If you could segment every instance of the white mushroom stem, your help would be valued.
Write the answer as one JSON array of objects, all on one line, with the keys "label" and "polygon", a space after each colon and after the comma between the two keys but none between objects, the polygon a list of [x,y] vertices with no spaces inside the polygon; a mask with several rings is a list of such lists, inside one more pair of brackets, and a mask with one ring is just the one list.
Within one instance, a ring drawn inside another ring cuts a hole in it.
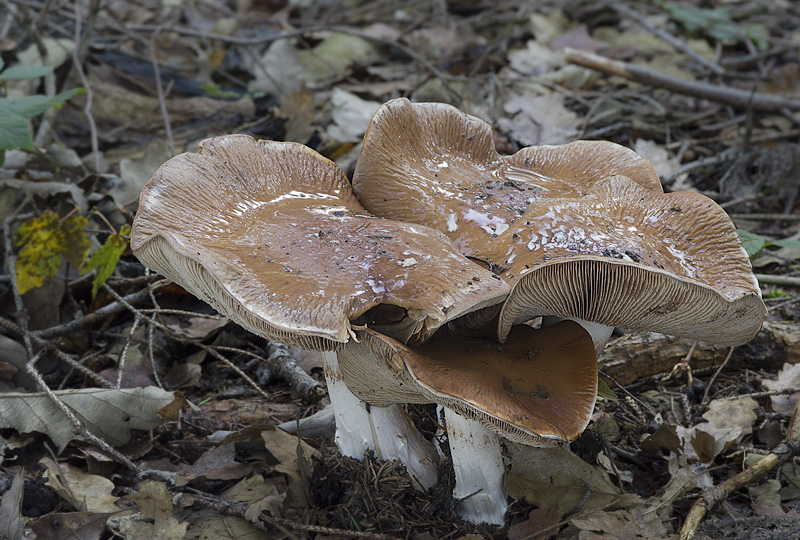
[{"label": "white mushroom stem", "polygon": [[322,352],[323,367],[326,375],[328,392],[334,411],[336,426],[335,441],[343,455],[362,460],[366,451],[372,450],[379,460],[399,460],[405,465],[409,475],[417,484],[418,488],[428,489],[436,484],[438,473],[438,456],[434,446],[419,433],[403,407],[397,404],[385,407],[371,406],[362,401],[351,392],[343,380],[336,352]]},{"label": "white mushroom stem", "polygon": [[445,408],[445,417],[448,438],[455,475],[454,498],[459,501],[458,510],[461,518],[472,523],[484,522],[495,525],[503,525],[508,502],[503,480],[504,470],[499,435],[483,426],[480,422],[463,417],[449,408]]},{"label": "white mushroom stem", "polygon": [[543,317],[542,326],[550,326],[564,320],[571,320],[581,325],[590,335],[595,346],[596,353],[598,358],[610,339],[614,330],[614,326],[609,326],[572,317],[565,317],[548,316]]}]

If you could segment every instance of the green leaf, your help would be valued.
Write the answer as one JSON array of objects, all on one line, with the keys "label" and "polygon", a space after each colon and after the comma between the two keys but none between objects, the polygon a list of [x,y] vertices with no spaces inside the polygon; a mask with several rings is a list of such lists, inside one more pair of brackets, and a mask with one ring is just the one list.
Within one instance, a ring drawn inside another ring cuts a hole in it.
[{"label": "green leaf", "polygon": [[92,296],[94,297],[99,289],[111,275],[115,269],[120,257],[127,247],[129,241],[127,237],[130,235],[131,228],[127,224],[121,227],[119,234],[114,234],[109,236],[104,245],[97,249],[90,259],[86,262],[81,271],[86,272],[98,267],[98,271],[93,281]]},{"label": "green leaf", "polygon": [[85,258],[90,246],[89,239],[82,230],[87,225],[87,218],[80,216],[73,216],[61,221],[55,212],[45,211],[40,217],[31,219],[21,224],[15,235],[15,245],[20,248],[16,265],[16,277],[18,289],[21,294],[43,285],[45,281],[55,276],[61,264],[62,256],[67,256],[68,260],[74,261],[82,253],[81,263]]},{"label": "green leaf", "polygon": [[36,78],[41,77],[53,71],[52,66],[13,66],[0,73],[0,80],[16,80]]},{"label": "green leaf", "polygon": [[776,240],[770,243],[773,245],[784,248],[796,249],[800,249],[800,240],[785,239],[781,240]]},{"label": "green leaf", "polygon": [[52,107],[59,107],[76,94],[86,92],[79,88],[66,91],[50,98],[42,95],[27,96],[19,98],[12,98],[0,99],[0,114],[8,113],[27,118],[31,118],[43,113],[48,109]]},{"label": "green leaf", "polygon": [[30,132],[30,127],[27,119],[21,116],[2,111],[2,99],[0,99],[0,151],[10,150],[14,149],[35,150],[34,144]]},{"label": "green leaf", "polygon": [[737,231],[748,255],[751,259],[758,255],[767,243],[765,237],[740,229],[737,230]]},{"label": "green leaf", "polygon": [[605,381],[601,377],[598,380],[598,388],[597,392],[598,396],[602,397],[610,401],[617,403],[619,400],[618,396],[611,390]]}]

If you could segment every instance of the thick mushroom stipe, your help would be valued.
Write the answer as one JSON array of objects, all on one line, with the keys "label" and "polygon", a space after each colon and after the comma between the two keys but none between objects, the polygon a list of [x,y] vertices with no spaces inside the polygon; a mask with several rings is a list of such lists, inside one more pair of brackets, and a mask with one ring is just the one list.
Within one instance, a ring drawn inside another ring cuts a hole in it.
[{"label": "thick mushroom stipe", "polygon": [[504,524],[504,517],[508,504],[504,481],[504,467],[499,436],[477,421],[462,416],[450,409],[444,408],[447,433],[455,475],[455,485],[453,496],[456,501],[457,512],[462,519],[474,523],[487,523],[500,526]]},{"label": "thick mushroom stipe", "polygon": [[368,405],[353,394],[343,380],[335,352],[325,350],[322,354],[328,391],[331,401],[334,405],[334,414],[336,425],[335,442],[343,455],[361,460],[367,451],[373,451],[378,459],[398,459],[404,463],[410,478],[416,482],[416,486],[427,490],[437,482],[439,461],[437,452],[431,443],[422,438],[401,404],[391,404],[382,407]]},{"label": "thick mushroom stipe", "polygon": [[336,349],[352,335],[351,322],[379,305],[392,305],[409,321],[394,320],[386,327],[399,326],[410,343],[423,341],[443,323],[466,312],[501,302],[509,286],[463,258],[443,235],[425,227],[378,218],[368,213],[356,200],[345,175],[335,164],[300,144],[255,140],[251,137],[235,135],[204,140],[199,154],[181,154],[163,165],[144,188],[131,237],[133,253],[148,266],[183,286],[247,329],[272,340],[311,349]]}]

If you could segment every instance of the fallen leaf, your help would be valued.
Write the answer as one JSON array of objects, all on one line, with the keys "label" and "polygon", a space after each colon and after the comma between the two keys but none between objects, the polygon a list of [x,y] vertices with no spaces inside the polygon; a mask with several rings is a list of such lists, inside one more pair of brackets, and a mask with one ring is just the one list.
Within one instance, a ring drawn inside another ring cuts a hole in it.
[{"label": "fallen leaf", "polygon": [[111,494],[115,487],[112,481],[101,476],[89,474],[78,468],[67,463],[57,463],[48,457],[44,457],[38,462],[46,468],[45,476],[48,480],[48,485],[73,508],[79,511],[86,512],[112,513],[121,510],[115,503],[119,498]]},{"label": "fallen leaf", "polygon": [[613,539],[626,540],[668,540],[675,537],[668,534],[659,516],[652,512],[645,517],[639,507],[633,509],[610,512],[594,512],[585,517],[572,519],[571,524],[581,529],[578,540],[609,540]]},{"label": "fallen leaf", "polygon": [[315,131],[314,122],[315,121],[313,95],[303,83],[300,89],[283,96],[282,95],[281,104],[279,108],[279,116],[286,118],[284,140],[302,143],[307,143]]},{"label": "fallen leaf", "polygon": [[[776,380],[763,380],[762,384],[768,391],[776,391],[800,387],[800,364],[795,364],[785,363],[782,369],[778,374]],[[771,405],[774,412],[785,414],[792,414],[796,402],[798,398],[798,394],[786,395],[770,396]]]},{"label": "fallen leaf", "polygon": [[375,101],[368,101],[337,87],[333,91],[331,97],[332,113],[332,123],[327,130],[329,136],[340,142],[360,142],[371,119],[381,104]]},{"label": "fallen leaf", "polygon": [[286,474],[289,479],[289,493],[293,503],[304,507],[308,507],[308,487],[309,475],[303,470],[308,468],[308,460],[318,453],[314,448],[297,436],[284,431],[276,427],[270,426],[270,429],[264,430],[262,435],[266,448],[280,463],[274,467],[277,471]]},{"label": "fallen leaf", "polygon": [[142,156],[136,159],[124,158],[119,163],[121,182],[110,189],[109,193],[117,204],[122,207],[137,203],[143,187],[151,178],[156,170],[167,160],[171,157],[167,142],[162,139],[154,139],[143,148]]},{"label": "fallen leaf", "polygon": [[638,497],[624,495],[601,468],[591,466],[565,448],[535,448],[506,442],[509,451],[511,463],[510,469],[505,478],[505,486],[510,496],[519,499],[524,499],[530,503],[541,508],[547,508],[557,504],[559,511],[559,519],[572,512],[579,510],[591,510],[612,502],[622,503],[638,501]]},{"label": "fallen leaf", "polygon": [[559,521],[558,504],[543,508],[534,508],[529,514],[527,519],[511,526],[508,531],[508,540],[543,540],[553,535],[559,530],[555,526]]},{"label": "fallen leaf", "polygon": [[175,478],[176,486],[182,486],[199,477],[203,477],[213,480],[226,480],[239,479],[251,473],[253,467],[235,461],[236,453],[234,444],[224,444],[204,452],[191,466],[183,469]]},{"label": "fallen leaf", "polygon": [[[129,441],[131,429],[149,430],[159,426],[162,420],[158,413],[159,409],[178,401],[173,393],[154,387],[128,389],[91,389],[58,391],[54,393],[79,419],[93,433],[113,446],[119,446]],[[80,438],[79,434],[73,433],[73,425],[47,395],[42,393],[0,393],[0,428],[14,428],[20,433],[40,432],[49,436],[61,452],[71,440]]]},{"label": "fallen leaf", "polygon": [[49,514],[29,523],[28,527],[41,539],[54,540],[89,540],[100,539],[105,531],[107,521],[115,513],[81,512],[70,512]]},{"label": "fallen leaf", "polygon": [[135,518],[126,517],[120,520],[120,531],[125,538],[138,540],[139,539],[182,540],[186,534],[188,523],[179,521],[172,517],[173,508],[172,497],[162,482],[145,481],[140,483],[138,492],[125,498],[137,505],[140,515]]},{"label": "fallen leaf", "polygon": [[23,540],[23,529],[20,517],[22,502],[24,479],[24,471],[17,470],[9,488],[0,497],[0,538],[6,538],[9,540]]},{"label": "fallen leaf", "polygon": [[580,120],[576,114],[566,109],[563,104],[563,95],[555,93],[539,96],[512,93],[510,97],[504,106],[504,111],[511,116],[506,118],[501,118],[497,123],[498,128],[505,132],[523,146],[528,146],[563,143],[572,140],[577,134],[577,128],[580,124]]}]

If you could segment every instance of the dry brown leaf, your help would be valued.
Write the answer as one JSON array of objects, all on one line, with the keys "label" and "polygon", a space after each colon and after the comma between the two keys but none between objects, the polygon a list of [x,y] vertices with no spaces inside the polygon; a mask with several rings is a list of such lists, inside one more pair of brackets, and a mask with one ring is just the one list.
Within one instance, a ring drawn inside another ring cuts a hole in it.
[{"label": "dry brown leaf", "polygon": [[113,513],[82,512],[70,512],[49,514],[29,523],[28,527],[37,535],[39,539],[56,540],[88,540],[99,539],[106,530],[106,523]]},{"label": "dry brown leaf", "polygon": [[[765,380],[761,383],[767,390],[772,391],[783,390],[793,388],[800,388],[800,364],[794,364],[786,363],[775,380]],[[792,414],[796,402],[798,398],[798,393],[791,395],[770,396],[772,411],[784,414]]]},{"label": "dry brown leaf", "polygon": [[188,523],[179,521],[172,516],[173,510],[172,497],[162,482],[144,481],[139,484],[139,491],[135,494],[126,498],[137,505],[140,514],[135,518],[127,517],[120,520],[120,532],[129,540],[147,539],[172,540],[182,540],[186,534]]},{"label": "dry brown leaf", "polygon": [[45,476],[48,480],[48,485],[73,508],[80,511],[107,513],[119,512],[119,508],[116,504],[118,497],[111,495],[115,487],[111,480],[101,476],[89,474],[78,468],[66,463],[57,463],[47,456],[40,460],[40,464],[46,468]]},{"label": "dry brown leaf", "polygon": [[23,540],[23,528],[20,519],[20,512],[22,504],[24,477],[24,471],[17,471],[12,481],[10,486],[0,498],[0,538],[6,538],[9,540]]},{"label": "dry brown leaf", "polygon": [[641,508],[634,509],[611,512],[598,511],[592,513],[585,517],[573,519],[570,523],[580,529],[579,540],[668,540],[676,536],[669,535],[660,518],[654,513],[643,515]]},{"label": "dry brown leaf", "polygon": [[315,121],[313,95],[303,83],[300,89],[282,96],[281,100],[281,104],[278,110],[279,116],[286,119],[284,141],[307,143],[315,131],[314,123]]},{"label": "dry brown leaf", "polygon": [[308,484],[309,477],[304,470],[308,468],[308,461],[313,455],[317,455],[317,451],[311,446],[296,435],[291,434],[273,426],[261,433],[267,449],[279,462],[274,469],[287,475],[290,480],[289,485],[290,501],[297,505],[307,507],[309,503],[308,498]]},{"label": "dry brown leaf", "polygon": [[529,514],[527,519],[513,525],[509,528],[508,535],[508,540],[543,540],[553,535],[558,530],[555,526],[559,521],[558,505],[553,505],[546,508],[534,508]]},{"label": "dry brown leaf", "polygon": [[524,146],[559,144],[573,140],[577,133],[577,129],[581,121],[575,113],[566,109],[563,104],[564,99],[562,95],[556,93],[539,96],[531,95],[527,93],[521,94],[512,93],[504,106],[504,111],[511,117],[499,119],[497,127]]},{"label": "dry brown leaf", "polygon": [[591,510],[612,502],[622,505],[638,503],[639,499],[636,495],[624,495],[618,487],[612,483],[607,474],[601,469],[590,465],[565,448],[537,448],[507,443],[507,447],[511,458],[511,467],[505,478],[506,489],[512,497],[525,500],[538,507],[545,508],[558,505],[560,520],[565,515],[578,510]]},{"label": "dry brown leaf", "polygon": [[[158,413],[160,409],[178,401],[172,392],[167,392],[156,387],[120,389],[93,389],[56,391],[55,395],[70,408],[89,430],[113,446],[119,446],[129,441],[131,429],[150,430],[161,424],[162,420]],[[0,428],[12,428],[21,433],[39,432],[48,435],[58,447],[60,453],[70,441],[80,437],[73,430],[73,426],[63,413],[46,394],[0,393]]]},{"label": "dry brown leaf", "polygon": [[182,486],[199,477],[215,480],[226,480],[239,479],[251,473],[253,468],[248,465],[236,462],[235,444],[231,443],[212,448],[201,455],[194,464],[181,471],[175,478],[175,486]]}]

